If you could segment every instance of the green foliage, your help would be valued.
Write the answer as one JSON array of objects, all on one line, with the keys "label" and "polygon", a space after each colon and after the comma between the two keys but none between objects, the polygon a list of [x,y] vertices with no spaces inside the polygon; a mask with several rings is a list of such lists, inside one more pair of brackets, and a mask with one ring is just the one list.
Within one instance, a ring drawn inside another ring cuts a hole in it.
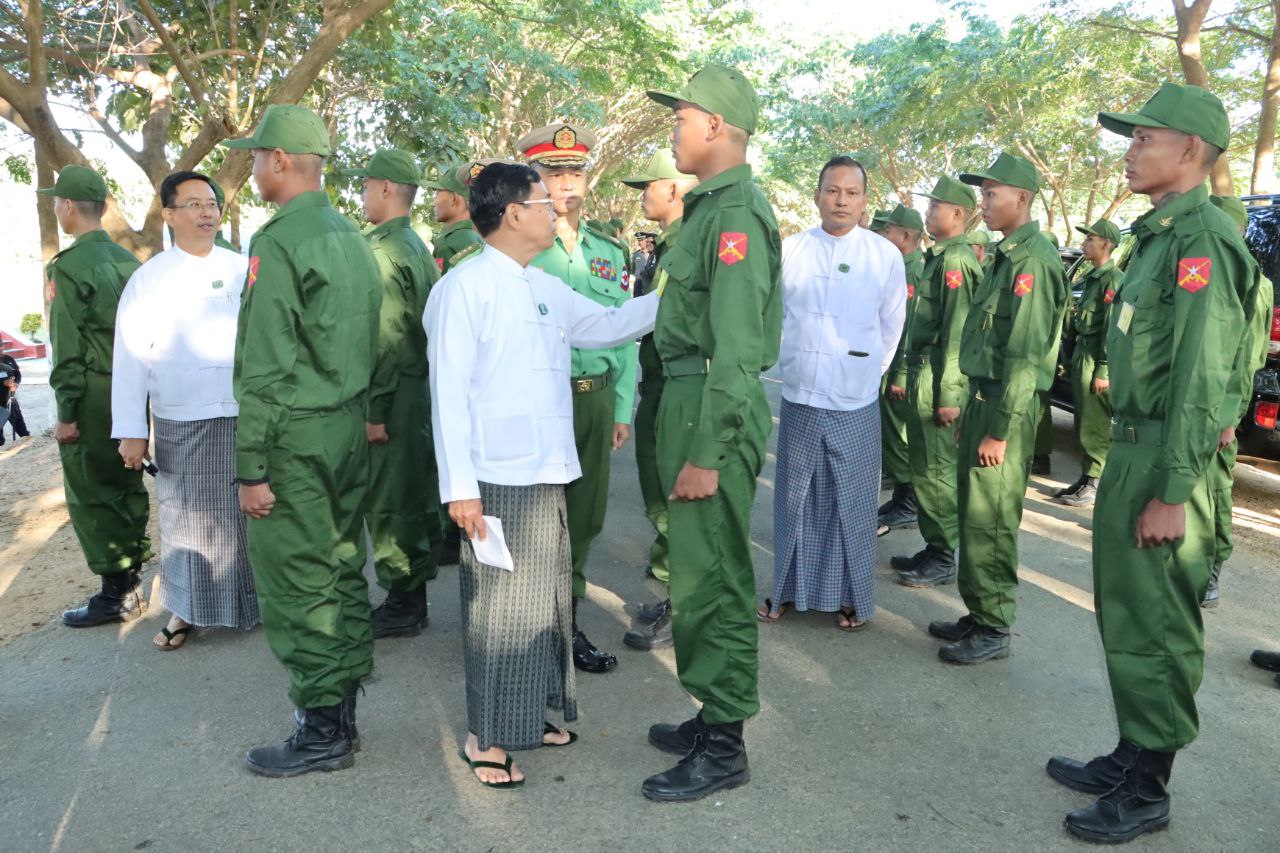
[{"label": "green foliage", "polygon": [[43,324],[43,318],[41,314],[37,313],[27,313],[22,316],[19,327],[19,333],[27,337],[31,337],[39,331]]},{"label": "green foliage", "polygon": [[34,165],[30,159],[23,155],[10,154],[5,158],[4,167],[10,178],[15,182],[29,185],[33,184],[33,171]]}]

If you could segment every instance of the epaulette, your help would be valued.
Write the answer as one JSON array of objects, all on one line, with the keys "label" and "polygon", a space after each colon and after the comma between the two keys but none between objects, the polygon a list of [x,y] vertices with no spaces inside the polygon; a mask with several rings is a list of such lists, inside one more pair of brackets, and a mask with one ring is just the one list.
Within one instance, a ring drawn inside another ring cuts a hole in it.
[{"label": "epaulette", "polygon": [[581,227],[593,235],[602,239],[611,244],[623,252],[625,258],[628,254],[628,249],[622,242],[598,229],[590,226],[584,223]]},{"label": "epaulette", "polygon": [[447,263],[451,268],[477,254],[483,247],[484,243],[474,243],[454,254],[448,259]]}]

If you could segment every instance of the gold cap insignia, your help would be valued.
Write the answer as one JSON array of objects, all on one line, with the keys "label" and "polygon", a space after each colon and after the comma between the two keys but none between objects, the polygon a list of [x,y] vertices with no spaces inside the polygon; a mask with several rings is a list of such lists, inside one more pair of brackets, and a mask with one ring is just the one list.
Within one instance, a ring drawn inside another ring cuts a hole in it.
[{"label": "gold cap insignia", "polygon": [[565,126],[553,136],[553,143],[557,149],[570,149],[575,147],[577,143],[577,136],[575,132],[572,128]]},{"label": "gold cap insignia", "polygon": [[485,168],[485,164],[476,162],[478,163],[473,163],[469,171],[469,176],[470,180],[474,180],[483,170]]}]

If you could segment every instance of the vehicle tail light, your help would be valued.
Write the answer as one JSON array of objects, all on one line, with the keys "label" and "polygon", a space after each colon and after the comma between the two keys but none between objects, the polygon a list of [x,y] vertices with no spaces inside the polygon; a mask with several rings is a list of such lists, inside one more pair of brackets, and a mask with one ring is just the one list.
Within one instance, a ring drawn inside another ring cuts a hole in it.
[{"label": "vehicle tail light", "polygon": [[1274,306],[1273,313],[1268,351],[1272,354],[1280,353],[1280,306]]},{"label": "vehicle tail light", "polygon": [[1280,415],[1280,403],[1272,402],[1258,402],[1255,407],[1255,423],[1260,427],[1273,430],[1276,429],[1277,420]]}]

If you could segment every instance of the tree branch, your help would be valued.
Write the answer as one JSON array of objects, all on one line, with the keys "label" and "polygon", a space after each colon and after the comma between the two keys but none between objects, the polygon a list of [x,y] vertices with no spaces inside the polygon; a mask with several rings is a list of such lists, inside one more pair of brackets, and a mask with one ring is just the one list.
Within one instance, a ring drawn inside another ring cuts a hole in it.
[{"label": "tree branch", "polygon": [[171,57],[178,72],[195,98],[200,107],[206,107],[208,100],[202,83],[187,65],[179,48],[160,19],[149,0],[138,0],[139,7]]}]

